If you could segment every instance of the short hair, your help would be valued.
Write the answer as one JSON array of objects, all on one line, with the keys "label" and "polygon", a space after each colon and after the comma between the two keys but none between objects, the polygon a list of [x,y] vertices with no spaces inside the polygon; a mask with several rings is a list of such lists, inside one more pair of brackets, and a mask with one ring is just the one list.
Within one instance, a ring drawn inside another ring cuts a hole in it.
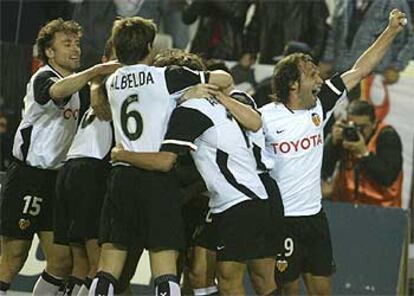
[{"label": "short hair", "polygon": [[222,70],[230,74],[231,74],[231,72],[223,60],[215,59],[210,59],[205,62],[206,66],[209,71],[220,70]]},{"label": "short hair", "polygon": [[38,49],[38,57],[43,63],[47,63],[48,59],[45,52],[47,48],[50,48],[53,42],[54,37],[55,33],[60,32],[68,32],[76,34],[80,37],[82,36],[82,29],[80,25],[76,22],[72,20],[65,21],[61,18],[58,18],[49,22],[41,28],[39,32],[36,40],[36,44]]},{"label": "short hair", "polygon": [[206,67],[202,59],[199,55],[193,53],[185,52],[184,50],[176,49],[166,49],[163,50],[155,56],[153,65],[159,67],[174,65],[180,66],[187,67],[193,70],[201,71],[205,71]]},{"label": "short hair", "polygon": [[301,53],[296,53],[288,55],[281,60],[275,65],[274,72],[271,81],[272,91],[272,95],[269,97],[274,101],[280,102],[285,104],[288,103],[290,93],[292,84],[300,80],[302,71],[301,70],[301,64],[309,62],[313,62],[311,56]]},{"label": "short hair", "polygon": [[363,100],[355,100],[350,103],[349,104],[347,108],[347,113],[348,115],[361,116],[368,116],[372,123],[373,122],[377,119],[376,118],[375,109],[373,105],[367,101]]},{"label": "short hair", "polygon": [[115,53],[118,59],[122,64],[129,65],[135,64],[139,61],[144,59],[149,53],[149,46],[152,46],[157,30],[155,23],[151,20],[136,16],[132,17],[126,18],[115,21],[112,30],[112,38],[115,50]]}]

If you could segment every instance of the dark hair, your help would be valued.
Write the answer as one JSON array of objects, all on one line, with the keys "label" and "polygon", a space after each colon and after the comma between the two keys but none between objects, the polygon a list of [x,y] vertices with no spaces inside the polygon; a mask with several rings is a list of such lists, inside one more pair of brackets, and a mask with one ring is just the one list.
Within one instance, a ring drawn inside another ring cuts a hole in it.
[{"label": "dark hair", "polygon": [[51,47],[54,38],[54,34],[58,32],[70,32],[76,34],[80,37],[82,36],[82,29],[80,25],[76,22],[72,20],[66,21],[65,22],[62,18],[58,18],[49,22],[44,26],[40,30],[36,39],[36,43],[38,50],[38,55],[40,60],[45,64],[48,60],[47,56],[45,52],[46,49]]},{"label": "dark hair", "polygon": [[347,110],[347,114],[349,115],[362,116],[368,116],[370,119],[373,123],[376,119],[375,110],[374,106],[370,103],[366,101],[360,100],[354,100],[348,105]]},{"label": "dark hair", "polygon": [[104,57],[108,60],[112,59],[111,58],[114,54],[114,50],[112,38],[109,38],[106,43],[104,48],[103,57]]},{"label": "dark hair", "polygon": [[285,104],[288,103],[289,95],[291,88],[292,84],[300,80],[302,71],[301,70],[301,64],[309,62],[312,62],[312,58],[309,55],[301,53],[296,53],[288,55],[281,60],[275,65],[274,71],[271,82],[272,86],[272,95],[269,97],[274,101],[280,102]]},{"label": "dark hair", "polygon": [[149,46],[152,46],[157,30],[155,23],[151,20],[136,16],[115,21],[112,30],[112,38],[117,58],[123,64],[130,65],[134,64],[143,59],[149,54]]},{"label": "dark hair", "polygon": [[166,49],[163,50],[155,56],[153,65],[159,67],[174,65],[185,67],[187,67],[193,70],[202,71],[206,70],[203,60],[197,54],[185,52],[184,50],[176,49]]},{"label": "dark hair", "polygon": [[209,71],[220,70],[222,70],[230,74],[231,74],[231,72],[223,60],[215,59],[210,59],[205,62],[206,66]]}]

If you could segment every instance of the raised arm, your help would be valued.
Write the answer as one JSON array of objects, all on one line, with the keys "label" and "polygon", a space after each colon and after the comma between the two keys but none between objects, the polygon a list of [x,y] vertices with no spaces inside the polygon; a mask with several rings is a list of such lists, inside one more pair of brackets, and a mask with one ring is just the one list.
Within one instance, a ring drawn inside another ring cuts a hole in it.
[{"label": "raised arm", "polygon": [[110,74],[120,67],[120,64],[114,61],[106,63],[95,65],[88,69],[78,73],[76,73],[59,80],[50,87],[49,93],[51,97],[54,101],[58,102],[78,91],[88,83],[92,79],[100,75],[106,75]]},{"label": "raised arm", "polygon": [[389,48],[396,36],[402,31],[406,21],[405,14],[397,9],[394,9],[390,12],[388,25],[382,33],[377,39],[358,59],[355,63],[352,69],[342,74],[341,77],[348,91],[355,87],[360,81],[372,72],[372,71],[381,60]]}]

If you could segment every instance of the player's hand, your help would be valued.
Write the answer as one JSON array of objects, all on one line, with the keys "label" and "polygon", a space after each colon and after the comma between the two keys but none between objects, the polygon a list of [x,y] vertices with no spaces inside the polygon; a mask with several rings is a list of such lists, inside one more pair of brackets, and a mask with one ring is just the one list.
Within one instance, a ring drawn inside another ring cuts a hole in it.
[{"label": "player's hand", "polygon": [[399,78],[399,71],[396,69],[392,67],[389,68],[388,68],[383,72],[384,82],[387,84],[393,84],[397,82],[398,82]]},{"label": "player's hand", "polygon": [[219,89],[217,86],[210,84],[199,84],[190,88],[186,91],[185,92],[181,98],[181,102],[185,101],[189,99],[198,98],[203,98],[212,99],[220,93]]},{"label": "player's hand", "polygon": [[111,160],[115,162],[120,161],[122,161],[121,156],[122,152],[126,151],[121,143],[119,143],[114,147],[112,148],[111,153]]},{"label": "player's hand", "polygon": [[93,67],[93,70],[94,76],[105,75],[109,75],[116,71],[122,65],[117,61],[109,61],[109,62],[98,64]]},{"label": "player's hand", "polygon": [[360,157],[359,158],[367,154],[368,153],[368,149],[364,138],[362,134],[358,131],[359,140],[357,141],[348,141],[344,140],[342,145],[344,149],[348,150],[348,151],[356,157]]},{"label": "player's hand", "polygon": [[335,146],[341,144],[343,141],[343,130],[345,123],[341,120],[340,120],[336,122],[335,123],[332,128],[332,141]]},{"label": "player's hand", "polygon": [[407,19],[405,13],[402,12],[398,9],[394,9],[390,12],[389,17],[389,21],[388,25],[389,29],[396,33],[398,33],[402,31],[404,27],[407,23]]}]

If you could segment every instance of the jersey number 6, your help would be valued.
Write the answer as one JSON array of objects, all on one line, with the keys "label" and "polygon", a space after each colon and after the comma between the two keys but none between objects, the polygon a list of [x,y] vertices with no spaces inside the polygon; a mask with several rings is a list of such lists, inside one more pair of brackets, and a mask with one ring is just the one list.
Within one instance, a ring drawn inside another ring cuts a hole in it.
[{"label": "jersey number 6", "polygon": [[[138,95],[131,95],[124,101],[121,107],[121,126],[124,133],[128,138],[129,140],[133,141],[138,139],[141,135],[143,131],[143,122],[142,117],[138,111],[136,110],[132,110],[128,112],[128,108],[131,103],[138,102]],[[135,130],[131,131],[129,130],[128,125],[129,120],[134,120],[135,122]]]}]

